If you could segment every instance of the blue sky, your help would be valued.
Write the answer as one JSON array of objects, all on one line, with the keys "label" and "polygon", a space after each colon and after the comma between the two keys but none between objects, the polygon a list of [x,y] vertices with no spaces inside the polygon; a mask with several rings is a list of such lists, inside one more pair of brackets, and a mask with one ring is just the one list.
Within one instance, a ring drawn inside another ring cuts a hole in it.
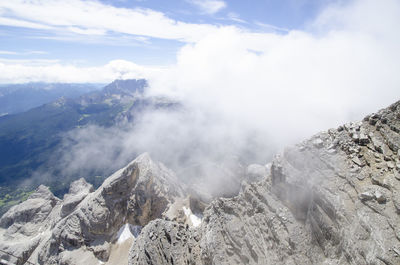
[{"label": "blue sky", "polygon": [[[74,6],[82,9],[93,1],[82,1],[78,0],[68,1],[36,0],[32,1],[14,0],[0,0],[0,59],[4,62],[27,62],[31,63],[54,62],[84,66],[94,66],[106,63],[113,60],[120,59],[131,61],[141,65],[167,65],[175,63],[177,50],[192,40],[186,39],[178,34],[174,36],[163,36],[157,32],[149,36],[115,27],[104,28],[102,24],[96,25],[93,21],[75,18]],[[107,19],[119,19],[118,10],[144,10],[157,12],[157,16],[177,22],[217,27],[231,25],[254,32],[275,32],[284,35],[288,30],[303,29],[308,22],[313,20],[320,10],[336,1],[328,0],[262,0],[252,1],[234,0],[230,1],[210,0],[104,0],[99,2],[84,15],[89,17],[101,9],[106,10],[114,7],[115,14]],[[46,10],[58,12],[63,18],[55,22],[53,17],[46,14]],[[57,2],[70,3],[63,13],[63,4],[57,5]],[[155,27],[163,27],[163,22],[159,23],[155,22]],[[44,12],[35,14],[33,7]],[[130,18],[125,17],[119,23],[123,23]],[[140,19],[136,22],[132,17],[132,23],[141,23]],[[101,21],[101,16],[92,18]],[[196,31],[195,28],[188,31]]]}]

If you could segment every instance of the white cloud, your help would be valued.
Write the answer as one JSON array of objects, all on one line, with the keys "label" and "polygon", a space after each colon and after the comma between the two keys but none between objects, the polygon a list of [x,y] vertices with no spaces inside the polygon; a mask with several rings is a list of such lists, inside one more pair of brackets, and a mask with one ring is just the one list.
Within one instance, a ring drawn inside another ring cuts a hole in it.
[{"label": "white cloud", "polygon": [[[8,26],[21,27],[25,28],[42,29],[52,29],[52,27],[42,24],[38,23],[34,23],[29,21],[17,19],[12,18],[0,17],[0,25]],[[0,1],[0,5],[2,4]],[[1,9],[1,5],[0,7]]]},{"label": "white cloud", "polygon": [[[59,32],[55,35],[48,34],[44,35],[34,36],[29,37],[33,39],[48,40],[53,40],[71,42],[76,42],[86,44],[99,44],[113,46],[129,46],[133,48],[139,46],[146,46],[152,43],[151,38],[136,35],[116,34],[107,34],[101,35],[100,30],[97,35],[93,34],[88,35],[89,31],[82,31],[76,34],[69,32]],[[96,33],[95,31],[91,33]]]},{"label": "white cloud", "polygon": [[1,50],[0,53],[0,55],[15,55],[18,53],[11,51],[7,51]]},{"label": "white cloud", "polygon": [[105,30],[97,29],[84,29],[77,27],[67,27],[67,30],[72,32],[75,33],[85,35],[105,35],[106,33],[106,31]]},{"label": "white cloud", "polygon": [[[125,61],[115,61],[104,66],[94,67],[80,67],[51,62],[45,65],[37,66],[40,61],[30,65],[25,62],[0,60],[0,79],[2,83],[28,81],[107,82],[120,76],[145,77],[150,79],[154,91],[160,91],[183,99],[199,109],[208,109],[217,115],[227,115],[237,122],[257,121],[248,127],[266,123],[272,128],[287,127],[283,134],[290,138],[294,127],[299,138],[317,130],[313,124],[318,124],[318,129],[332,126],[375,110],[388,104],[399,95],[400,75],[396,72],[400,67],[400,32],[395,30],[400,24],[399,10],[400,4],[394,0],[386,0],[378,2],[371,0],[357,0],[345,6],[334,6],[324,10],[310,26],[310,32],[300,31],[290,31],[286,34],[268,33],[252,33],[232,27],[221,28],[194,44],[189,44],[183,47],[177,56],[177,65],[166,69],[144,67]],[[282,115],[267,116],[267,113],[277,113]]]},{"label": "white cloud", "polygon": [[230,20],[241,23],[245,24],[249,23],[248,22],[240,18],[240,17],[237,13],[231,12],[230,11],[227,15],[227,18]]},{"label": "white cloud", "polygon": [[95,1],[71,0],[67,1],[59,0],[15,0],[11,1],[7,0],[0,0],[0,25],[4,25],[40,29],[49,29],[55,31],[68,31],[74,33],[90,35],[104,35],[108,31],[126,34],[137,35],[159,38],[179,40],[189,42],[197,41],[209,33],[217,30],[218,27],[206,24],[192,24],[174,20],[167,17],[162,13],[148,9],[138,9],[118,8]]},{"label": "white cloud", "polygon": [[[234,27],[222,28],[193,44],[188,44],[180,50],[175,66],[151,72],[126,62],[119,62],[99,68],[71,68],[59,66],[40,70],[36,67],[27,69],[15,69],[9,73],[0,67],[0,78],[13,80],[13,74],[38,78],[43,74],[49,79],[82,77],[78,80],[93,80],[101,82],[98,78],[113,77],[116,73],[125,75],[140,72],[150,80],[150,93],[157,95],[168,95],[183,101],[185,110],[181,112],[151,112],[135,120],[136,128],[104,128],[92,127],[72,132],[70,136],[74,145],[63,158],[62,168],[103,167],[118,166],[132,159],[136,152],[147,151],[176,169],[179,174],[192,164],[218,163],[232,155],[243,154],[253,162],[265,162],[269,155],[276,152],[277,148],[296,142],[315,133],[351,120],[359,120],[366,115],[390,104],[400,98],[400,76],[397,71],[400,67],[400,31],[394,30],[400,27],[400,18],[397,14],[400,7],[400,2],[388,0],[357,0],[345,6],[335,6],[323,12],[310,26],[310,31],[290,31],[286,34],[270,33],[251,33]],[[92,159],[102,153],[100,162]],[[219,178],[211,174],[209,178]]]},{"label": "white cloud", "polygon": [[145,67],[123,60],[114,60],[105,65],[96,67],[80,67],[72,65],[62,65],[56,60],[26,60],[4,59],[0,59],[0,83],[15,83],[38,82],[61,82],[82,83],[86,82],[99,83],[105,83],[110,82],[116,79],[124,79],[150,77],[158,71],[158,68],[153,67]]},{"label": "white cloud", "polygon": [[[59,60],[53,59],[16,59],[0,58],[0,63],[3,63],[5,67],[13,67],[14,65],[27,66],[31,67],[42,66],[50,66],[59,63]],[[20,73],[23,75],[24,75],[24,73]],[[14,53],[17,54],[19,53]]]},{"label": "white cloud", "polygon": [[227,7],[227,5],[224,1],[216,0],[186,0],[201,9],[202,12],[209,14],[214,14]]},{"label": "white cloud", "polygon": [[36,54],[40,55],[47,54],[49,53],[45,51],[26,51],[28,52],[24,52],[18,53],[23,55],[28,54],[28,55],[31,54]]},{"label": "white cloud", "polygon": [[[43,51],[26,51],[22,52],[10,51],[0,50],[0,55],[24,55],[41,54],[47,54],[47,52]],[[0,59],[1,61],[1,57]]]},{"label": "white cloud", "polygon": [[281,27],[279,27],[269,24],[264,23],[257,21],[256,20],[255,25],[256,25],[260,27],[269,31],[287,32],[291,31],[289,29]]},{"label": "white cloud", "polygon": [[[380,1],[366,0],[358,0],[343,6],[335,6],[322,13],[312,27],[322,29],[315,34],[301,31],[291,31],[286,34],[258,34],[246,32],[235,28],[225,28],[214,34],[210,35],[193,45],[187,45],[179,52],[177,66],[164,75],[157,76],[151,83],[154,89],[178,97],[199,112],[208,113],[210,118],[223,120],[228,129],[222,134],[229,135],[238,132],[237,127],[242,128],[242,132],[258,131],[257,135],[272,139],[276,143],[294,142],[322,129],[336,126],[346,121],[360,119],[365,115],[387,105],[400,98],[400,76],[398,72],[400,65],[400,32],[393,29],[400,27],[400,2],[390,0]],[[234,137],[238,141],[244,137]]]}]

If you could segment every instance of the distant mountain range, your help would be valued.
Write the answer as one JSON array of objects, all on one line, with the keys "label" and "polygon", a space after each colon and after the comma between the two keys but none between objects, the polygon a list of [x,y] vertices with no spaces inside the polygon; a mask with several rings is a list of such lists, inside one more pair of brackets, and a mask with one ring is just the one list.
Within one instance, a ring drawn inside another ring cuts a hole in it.
[{"label": "distant mountain range", "polygon": [[74,98],[92,91],[101,89],[104,85],[102,84],[89,84],[85,83],[81,84],[55,83],[28,83],[26,84],[16,84],[0,85],[0,116],[8,114],[14,114],[26,111],[33,108],[53,101],[61,97]]},{"label": "distant mountain range", "polygon": [[[96,125],[106,127],[112,126],[122,121],[133,121],[136,115],[145,109],[150,107],[161,108],[168,107],[173,103],[166,101],[158,101],[143,95],[147,84],[146,80],[116,80],[102,89],[88,93],[75,98],[62,97],[54,101],[21,113],[0,117],[0,214],[7,208],[27,196],[28,192],[36,187],[38,183],[33,183],[23,186],[19,185],[31,177],[33,173],[39,169],[52,168],[57,161],[56,151],[62,149],[62,139],[64,134],[70,130],[84,128],[90,125]],[[48,185],[54,193],[60,195],[67,191],[70,181],[59,181],[67,176],[62,176],[60,172],[53,171],[50,179],[40,179]],[[101,184],[103,179],[96,179],[92,176],[84,176],[96,186]],[[110,172],[94,172],[92,173],[104,175]],[[71,180],[82,176],[68,176]]]}]

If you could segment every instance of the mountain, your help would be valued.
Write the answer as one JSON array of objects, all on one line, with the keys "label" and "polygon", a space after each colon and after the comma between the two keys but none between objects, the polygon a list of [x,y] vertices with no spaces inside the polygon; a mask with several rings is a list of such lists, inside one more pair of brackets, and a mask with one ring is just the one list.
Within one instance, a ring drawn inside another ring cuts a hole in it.
[{"label": "mountain", "polygon": [[72,98],[77,97],[86,93],[100,89],[103,85],[99,84],[79,84],[57,83],[28,83],[26,84],[16,84],[0,85],[0,116],[8,114],[13,114],[20,113],[53,101],[61,97]]},{"label": "mountain", "polygon": [[[28,196],[30,191],[42,183],[49,185],[55,194],[61,196],[66,192],[71,181],[80,177],[79,175],[65,176],[62,172],[52,171],[50,176],[41,176],[39,180],[32,180],[32,174],[39,169],[45,169],[56,168],[58,151],[69,147],[62,144],[63,136],[70,130],[79,130],[90,125],[109,127],[125,121],[133,122],[137,114],[147,108],[168,108],[171,103],[144,96],[144,91],[147,85],[146,80],[117,80],[100,90],[91,92],[76,98],[60,98],[52,102],[22,113],[0,117],[0,213],[4,212],[4,207],[14,204]],[[101,184],[102,179],[95,178],[94,176],[108,174],[112,172],[110,167],[109,171],[101,172],[91,172],[89,180],[97,186]]]},{"label": "mountain", "polygon": [[199,197],[191,193],[192,187],[180,182],[174,172],[144,154],[113,174],[96,191],[82,179],[71,184],[70,191],[61,199],[54,196],[47,187],[41,186],[25,201],[13,207],[0,218],[0,249],[4,251],[1,257],[17,264],[28,262],[45,264],[238,264],[400,264],[400,101],[366,118],[362,122],[348,124],[318,134],[296,145],[287,148],[267,165],[250,165],[238,183],[240,190],[238,194],[223,198],[214,193],[212,202],[205,202]]}]

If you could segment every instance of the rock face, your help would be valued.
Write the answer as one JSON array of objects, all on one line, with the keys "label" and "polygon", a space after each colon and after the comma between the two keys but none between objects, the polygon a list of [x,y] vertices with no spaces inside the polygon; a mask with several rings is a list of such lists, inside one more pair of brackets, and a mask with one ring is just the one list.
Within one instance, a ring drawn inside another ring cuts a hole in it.
[{"label": "rock face", "polygon": [[[323,132],[296,146],[288,148],[274,159],[269,174],[259,181],[244,185],[239,195],[229,199],[217,199],[206,208],[201,226],[197,229],[184,229],[177,224],[159,220],[151,223],[142,232],[131,249],[130,264],[400,264],[400,222],[399,191],[400,187],[399,162],[400,102],[366,118],[362,122],[355,124],[348,124],[337,129]],[[263,175],[263,170],[257,166],[248,167],[248,175]]]},{"label": "rock face", "polygon": [[194,199],[189,193],[191,189],[179,184],[174,174],[161,164],[153,162],[146,153],[108,178],[98,190],[93,191],[90,185],[81,180],[71,185],[70,193],[61,200],[57,199],[43,185],[26,201],[12,208],[0,220],[0,248],[20,258],[11,261],[20,264],[28,260],[40,264],[96,264],[100,262],[112,264],[302,264],[400,264],[400,101],[388,108],[366,117],[362,122],[349,124],[323,132],[277,155],[269,166],[249,165],[245,174],[248,180],[242,181],[240,194],[229,198],[217,198],[208,204]]},{"label": "rock face", "polygon": [[[11,262],[22,264],[27,261],[42,264],[80,264],[84,261],[89,264],[97,264],[101,261],[105,263],[111,259],[116,252],[122,260],[124,254],[127,264],[129,247],[121,244],[126,238],[119,239],[121,228],[128,224],[132,227],[142,227],[152,220],[163,217],[164,213],[171,212],[176,216],[178,211],[172,211],[170,208],[177,199],[181,200],[185,198],[184,188],[178,183],[175,175],[161,164],[153,162],[147,154],[143,154],[124,168],[118,171],[108,178],[99,189],[94,192],[92,186],[81,179],[72,183],[69,193],[65,195],[63,200],[56,199],[47,187],[42,186],[24,202],[10,209],[0,220],[0,245],[1,249],[20,258],[12,258]],[[122,237],[134,237],[133,233],[128,230]],[[120,255],[120,249],[125,247],[126,251]],[[9,258],[5,254],[2,258]]]},{"label": "rock face", "polygon": [[64,217],[73,211],[80,202],[90,193],[94,191],[93,187],[92,185],[87,183],[83,178],[73,182],[70,186],[69,193],[65,195],[63,201],[61,209],[61,217]]},{"label": "rock face", "polygon": [[[29,198],[20,204],[13,207],[0,218],[0,250],[8,252],[19,258],[17,260],[13,258],[10,260],[18,264],[23,264],[32,254],[40,243],[40,236],[43,235],[43,232],[49,230],[53,226],[53,222],[57,219],[54,215],[55,211],[59,210],[60,200],[55,197],[46,186],[39,186],[35,193],[31,194]],[[10,258],[1,251],[0,257],[5,259]]]}]

